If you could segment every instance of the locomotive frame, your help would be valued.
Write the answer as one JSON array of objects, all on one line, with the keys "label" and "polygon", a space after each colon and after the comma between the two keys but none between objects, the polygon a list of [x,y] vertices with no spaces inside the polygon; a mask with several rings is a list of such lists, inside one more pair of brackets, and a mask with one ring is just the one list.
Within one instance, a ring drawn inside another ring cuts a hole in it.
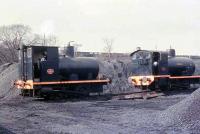
[{"label": "locomotive frame", "polygon": [[[50,93],[52,92],[56,92],[58,91],[63,93],[68,91],[72,92],[77,89],[81,87],[83,90],[79,91],[86,94],[90,93],[95,92],[102,92],[103,90],[103,85],[105,85],[111,82],[110,79],[104,77],[100,75],[95,79],[79,80],[61,80],[59,77],[59,48],[55,46],[29,46],[23,45],[19,50],[19,62],[20,62],[19,66],[20,70],[19,69],[20,78],[14,83],[17,88],[17,89],[21,89],[23,93],[29,91],[27,92],[32,92],[33,97],[34,96],[40,96],[44,97]],[[46,58],[45,61],[41,61],[42,58]],[[46,53],[46,57],[44,57],[44,53]],[[77,93],[76,91],[73,92]]]}]

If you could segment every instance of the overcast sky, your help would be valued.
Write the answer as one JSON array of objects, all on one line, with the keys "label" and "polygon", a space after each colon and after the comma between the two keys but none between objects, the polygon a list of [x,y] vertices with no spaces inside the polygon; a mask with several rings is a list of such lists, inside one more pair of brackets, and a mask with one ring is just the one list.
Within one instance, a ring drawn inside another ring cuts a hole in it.
[{"label": "overcast sky", "polygon": [[30,25],[35,33],[40,33],[53,34],[57,36],[60,44],[62,45],[72,40],[83,45],[80,49],[90,51],[102,51],[104,45],[102,39],[105,38],[114,38],[114,51],[119,52],[132,52],[137,46],[141,46],[144,49],[155,49],[164,50],[171,46],[176,49],[179,54],[200,54],[200,0],[0,0],[0,25],[4,25],[20,23]]}]

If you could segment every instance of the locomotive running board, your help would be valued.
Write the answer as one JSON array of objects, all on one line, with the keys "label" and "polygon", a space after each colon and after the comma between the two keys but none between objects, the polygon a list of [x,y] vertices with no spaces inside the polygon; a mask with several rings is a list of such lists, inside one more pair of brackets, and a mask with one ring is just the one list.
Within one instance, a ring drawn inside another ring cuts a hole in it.
[{"label": "locomotive running board", "polygon": [[152,76],[156,79],[157,78],[163,78],[176,79],[191,79],[200,78],[200,75],[186,76],[177,76],[163,75],[150,75]]},{"label": "locomotive running board", "polygon": [[176,79],[193,79],[198,78],[196,79],[200,78],[200,75],[186,76],[177,76],[163,75],[155,75],[154,78],[163,78]]},{"label": "locomotive running board", "polygon": [[70,81],[62,81],[48,82],[33,82],[34,87],[35,86],[40,85],[50,85],[65,84],[87,84],[91,83],[89,84],[96,83],[110,83],[110,80],[108,79],[104,79],[106,80],[84,80]]},{"label": "locomotive running board", "polygon": [[200,78],[200,75],[195,75],[193,76],[171,76],[168,78],[173,79],[191,79]]}]

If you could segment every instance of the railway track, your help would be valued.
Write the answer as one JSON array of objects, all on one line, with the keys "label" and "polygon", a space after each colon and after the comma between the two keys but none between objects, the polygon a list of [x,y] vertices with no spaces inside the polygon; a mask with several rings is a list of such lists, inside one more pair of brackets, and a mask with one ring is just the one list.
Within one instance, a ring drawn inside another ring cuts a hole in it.
[{"label": "railway track", "polygon": [[[71,91],[61,92],[54,92],[53,94],[49,94],[49,98],[45,100],[52,100],[57,99],[55,100],[64,99],[75,99],[75,98],[83,100],[86,99],[99,100],[103,99],[108,100],[120,100],[137,99],[149,99],[159,97],[159,96],[170,95],[182,93],[191,93],[198,88],[190,88],[186,90],[182,88],[175,88],[177,89],[167,90],[160,90],[158,89],[153,91],[151,90],[144,90],[132,92],[127,93],[111,94],[97,93],[85,94],[82,92],[75,92]],[[24,94],[24,96],[28,96],[30,97],[33,95],[28,94]]]},{"label": "railway track", "polygon": [[160,91],[149,91],[145,90],[143,91],[135,92],[122,94],[116,95],[113,96],[112,99],[120,100],[133,99],[145,99],[145,100],[147,99],[154,98],[159,96],[163,96],[165,94]]}]

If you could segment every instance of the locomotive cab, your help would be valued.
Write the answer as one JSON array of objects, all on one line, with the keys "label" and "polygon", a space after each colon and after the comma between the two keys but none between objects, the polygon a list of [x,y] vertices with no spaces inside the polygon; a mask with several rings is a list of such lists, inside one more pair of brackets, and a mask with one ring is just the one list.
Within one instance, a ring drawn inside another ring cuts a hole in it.
[{"label": "locomotive cab", "polygon": [[34,81],[38,82],[43,81],[54,81],[58,80],[58,75],[57,77],[58,71],[58,47],[54,47],[38,46],[22,46],[21,50],[20,51],[20,74],[22,80],[27,81]]},{"label": "locomotive cab", "polygon": [[[168,87],[168,78],[164,76],[167,76],[169,72],[168,65],[168,54],[169,53],[165,52],[160,51],[162,52],[152,52],[152,76],[154,76],[154,81],[152,85],[151,84],[151,88],[163,88],[167,89]],[[156,77],[160,77],[160,79],[155,79]],[[163,76],[165,77],[162,77]]]}]

